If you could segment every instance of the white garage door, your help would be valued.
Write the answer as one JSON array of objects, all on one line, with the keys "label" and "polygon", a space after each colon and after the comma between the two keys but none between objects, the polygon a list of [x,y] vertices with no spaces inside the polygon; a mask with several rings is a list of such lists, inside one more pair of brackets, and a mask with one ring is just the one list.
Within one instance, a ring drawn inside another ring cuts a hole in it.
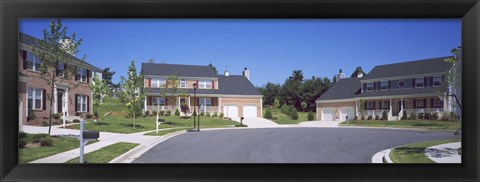
[{"label": "white garage door", "polygon": [[224,113],[225,117],[236,118],[238,117],[238,107],[236,106],[224,106]]},{"label": "white garage door", "polygon": [[323,109],[322,112],[322,121],[332,121],[334,120],[335,110],[336,109],[330,108],[328,109]]},{"label": "white garage door", "polygon": [[352,107],[348,107],[346,108],[341,108],[340,111],[340,120],[342,121],[346,121],[346,116],[348,116],[348,120],[353,120],[354,118],[354,108]]},{"label": "white garage door", "polygon": [[255,106],[244,106],[243,109],[243,117],[257,117],[257,107]]}]

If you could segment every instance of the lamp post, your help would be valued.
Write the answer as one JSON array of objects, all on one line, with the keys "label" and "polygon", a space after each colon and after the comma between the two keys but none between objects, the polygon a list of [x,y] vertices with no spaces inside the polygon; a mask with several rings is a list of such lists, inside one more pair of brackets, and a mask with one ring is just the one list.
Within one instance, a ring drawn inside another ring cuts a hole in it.
[{"label": "lamp post", "polygon": [[194,129],[196,126],[196,115],[200,115],[196,112],[196,90],[198,86],[195,82],[193,85],[194,93],[194,114],[197,114],[195,115],[194,116]]}]

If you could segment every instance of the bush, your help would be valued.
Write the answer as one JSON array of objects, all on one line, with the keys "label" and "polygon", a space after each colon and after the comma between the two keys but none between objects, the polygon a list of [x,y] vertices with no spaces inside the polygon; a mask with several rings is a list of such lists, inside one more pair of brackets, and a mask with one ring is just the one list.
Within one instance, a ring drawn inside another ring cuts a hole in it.
[{"label": "bush", "polygon": [[144,112],[146,113],[144,114],[149,116],[150,115],[150,111],[148,110],[147,110]]},{"label": "bush", "polygon": [[312,121],[316,118],[315,117],[313,112],[309,112],[307,116],[308,121]]},{"label": "bush", "polygon": [[431,120],[431,113],[425,113],[424,115],[424,119],[429,120]]},{"label": "bush", "polygon": [[272,117],[272,113],[270,109],[266,109],[266,110],[264,114],[264,118],[269,119],[273,118]]},{"label": "bush", "polygon": [[205,116],[206,115],[208,117],[212,116],[211,115],[211,113],[210,112],[206,112]]},{"label": "bush", "polygon": [[407,111],[404,110],[403,113],[401,120],[407,120],[408,118]]},{"label": "bush", "polygon": [[415,113],[411,113],[408,118],[410,120],[417,120],[417,115]]},{"label": "bush", "polygon": [[432,116],[431,119],[434,120],[438,120],[438,117],[439,119],[438,113],[434,112],[433,114],[432,112]]},{"label": "bush", "polygon": [[[156,116],[157,115],[157,111],[155,110],[154,110],[150,113],[152,113],[152,115]],[[160,111],[160,113],[158,114],[163,115],[164,113],[164,111]]]},{"label": "bush", "polygon": [[177,108],[174,114],[176,116],[180,116],[180,112]]},{"label": "bush", "polygon": [[298,113],[295,108],[294,111],[293,109],[290,116],[293,120],[297,120],[299,117]]},{"label": "bush", "polygon": [[29,107],[28,112],[27,121],[30,121],[35,119],[36,117],[36,116],[32,109],[30,108]]},{"label": "bush", "polygon": [[238,124],[236,124],[235,127],[249,127],[247,125],[240,123]]},{"label": "bush", "polygon": [[53,123],[51,124],[56,125],[60,125],[61,123],[57,120],[51,122]]},{"label": "bush", "polygon": [[373,118],[372,115],[369,115],[367,119],[370,120],[374,119]]},{"label": "bush", "polygon": [[355,115],[354,120],[359,120],[359,118],[360,117],[356,116]]},{"label": "bush", "polygon": [[73,123],[80,123],[80,120],[76,119],[75,120],[74,118]]},{"label": "bush", "polygon": [[423,121],[424,117],[424,113],[417,113],[417,119],[422,119]]},{"label": "bush", "polygon": [[144,117],[144,118],[148,116],[145,114],[143,114],[142,117]]},{"label": "bush", "polygon": [[42,126],[49,126],[49,123],[47,121],[43,121],[41,122]]},{"label": "bush", "polygon": [[52,114],[53,119],[60,119],[61,115],[60,113],[56,113]]},{"label": "bush", "polygon": [[89,113],[90,114],[86,114],[86,119],[92,119],[93,115]]},{"label": "bush", "polygon": [[98,118],[99,114],[98,116],[98,112],[99,111],[95,110],[93,116],[97,118]]},{"label": "bush", "polygon": [[205,116],[205,113],[204,112],[200,112],[200,116]]},{"label": "bush", "polygon": [[215,111],[215,113],[213,113],[212,117],[218,117],[218,115]]},{"label": "bush", "polygon": [[20,139],[19,142],[18,147],[20,148],[24,148],[26,146],[27,142],[26,143],[25,139]]},{"label": "bush", "polygon": [[361,120],[365,120],[365,116],[363,115],[361,115]]},{"label": "bush", "polygon": [[388,115],[386,111],[383,111],[382,116],[382,120],[388,120]]},{"label": "bush", "polygon": [[192,115],[194,116],[197,116],[197,111],[195,109]]},{"label": "bush", "polygon": [[41,137],[38,143],[40,143],[40,146],[52,146],[53,141],[52,140],[50,137],[43,137],[42,139]]},{"label": "bush", "polygon": [[281,109],[280,109],[282,113],[286,114],[287,113],[289,108],[288,109],[288,105],[284,104],[285,105],[282,105]]},{"label": "bush", "polygon": [[26,133],[22,131],[20,132],[19,133],[19,139],[25,138],[26,137]]},{"label": "bush", "polygon": [[32,143],[40,143],[40,142],[42,138],[46,138],[50,136],[47,134],[35,134],[33,135],[32,136],[32,140],[31,138]]},{"label": "bush", "polygon": [[375,120],[380,120],[380,119],[379,115],[375,115]]},{"label": "bush", "polygon": [[220,118],[223,118],[224,116],[223,112],[222,114],[221,112],[219,115]]},{"label": "bush", "polygon": [[287,112],[289,112],[286,114],[290,116],[291,117],[293,116],[291,115],[295,112],[297,112],[297,110],[293,105],[289,105]]},{"label": "bush", "polygon": [[277,120],[278,118],[274,116],[273,115],[272,120]]},{"label": "bush", "polygon": [[[170,110],[166,110],[168,111],[165,111],[164,115],[166,116],[170,116],[172,112]],[[177,111],[178,111],[178,110],[177,109]]]}]

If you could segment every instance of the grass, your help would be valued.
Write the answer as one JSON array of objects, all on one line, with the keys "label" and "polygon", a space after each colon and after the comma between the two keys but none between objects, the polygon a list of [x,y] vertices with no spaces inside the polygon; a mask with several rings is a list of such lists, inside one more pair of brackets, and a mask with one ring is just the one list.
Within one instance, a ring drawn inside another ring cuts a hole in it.
[{"label": "grass", "polygon": [[[108,132],[121,133],[131,133],[147,131],[156,129],[156,116],[150,116],[137,118],[136,121],[135,128],[133,128],[133,118],[125,118],[126,109],[124,105],[116,98],[106,98],[103,105],[99,110],[99,115],[100,117],[97,123],[93,123],[92,120],[86,120],[85,127],[86,130],[92,130]],[[162,119],[165,119],[166,123],[161,124],[160,127],[161,128],[193,127],[193,118],[189,119],[183,119],[177,116],[161,116]],[[231,125],[234,125],[238,122],[226,120],[220,118],[214,117],[201,117],[200,122],[201,128],[220,127],[227,127]],[[79,125],[73,125],[67,126],[67,128],[74,129],[79,129]],[[108,112],[111,112],[111,114],[107,116],[103,115]]]},{"label": "grass", "polygon": [[429,159],[425,154],[425,150],[429,147],[442,144],[455,142],[459,142],[462,140],[460,139],[450,139],[446,140],[439,140],[410,144],[393,149],[390,153],[390,157],[394,163],[435,163],[435,162]]},{"label": "grass", "polygon": [[[19,151],[19,163],[26,163],[39,159],[53,155],[70,150],[74,149],[79,147],[79,141],[77,138],[65,137],[61,137],[51,136],[52,142],[52,146],[42,146],[31,148],[20,148]],[[38,134],[26,134],[26,139],[27,143],[31,143],[32,140],[35,135],[40,135]],[[93,142],[89,142],[88,144],[95,143]]]},{"label": "grass", "polygon": [[[100,149],[84,155],[84,162],[87,163],[106,163],[127,152],[140,144],[133,143],[121,142],[120,142],[102,148]],[[66,162],[67,163],[79,163],[79,157],[73,159]]]},{"label": "grass", "polygon": [[185,131],[190,128],[186,128],[182,127],[183,128],[175,128],[163,130],[159,130],[158,134],[157,135],[156,131],[150,132],[143,135],[156,136],[160,136],[175,132],[180,131]]},{"label": "grass", "polygon": [[274,120],[272,119],[271,119],[272,121],[278,124],[297,124],[301,122],[308,121],[307,117],[308,113],[309,112],[298,112],[299,118],[296,120],[294,120],[289,116],[283,113],[282,113],[280,109],[272,109],[272,116],[278,118]]},{"label": "grass", "polygon": [[396,121],[374,120],[360,120],[358,121],[350,121],[349,120],[348,125],[346,121],[340,123],[340,126],[357,126],[376,127],[383,127],[406,128],[416,128],[421,129],[444,130],[449,130],[453,131],[458,130],[461,126],[461,122],[456,120],[455,125],[450,121],[443,121],[421,120],[402,120]]}]

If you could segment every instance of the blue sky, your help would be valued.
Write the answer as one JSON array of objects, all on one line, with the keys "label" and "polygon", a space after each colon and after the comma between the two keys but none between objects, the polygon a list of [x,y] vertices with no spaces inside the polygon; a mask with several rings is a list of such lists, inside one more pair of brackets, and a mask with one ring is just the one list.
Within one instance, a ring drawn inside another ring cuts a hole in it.
[{"label": "blue sky", "polygon": [[[341,68],[348,77],[358,65],[367,73],[376,65],[416,60],[450,55],[450,50],[461,45],[461,19],[321,19],[299,20],[269,20],[253,19],[249,20],[181,19],[64,19],[63,24],[68,27],[69,33],[74,32],[83,40],[78,57],[87,56],[86,61],[101,68],[108,67],[117,72],[112,80],[117,83],[121,76],[125,76],[131,60],[135,60],[138,71],[142,62],[152,59],[159,63],[206,65],[213,63],[221,74],[227,66],[230,74],[240,75],[245,66],[250,70],[251,80],[254,85],[260,86],[268,82],[281,83],[296,69],[302,70],[305,77],[318,76],[332,78]],[[41,30],[48,27],[51,19],[22,19],[19,23],[20,31],[38,38],[42,38]]]}]

